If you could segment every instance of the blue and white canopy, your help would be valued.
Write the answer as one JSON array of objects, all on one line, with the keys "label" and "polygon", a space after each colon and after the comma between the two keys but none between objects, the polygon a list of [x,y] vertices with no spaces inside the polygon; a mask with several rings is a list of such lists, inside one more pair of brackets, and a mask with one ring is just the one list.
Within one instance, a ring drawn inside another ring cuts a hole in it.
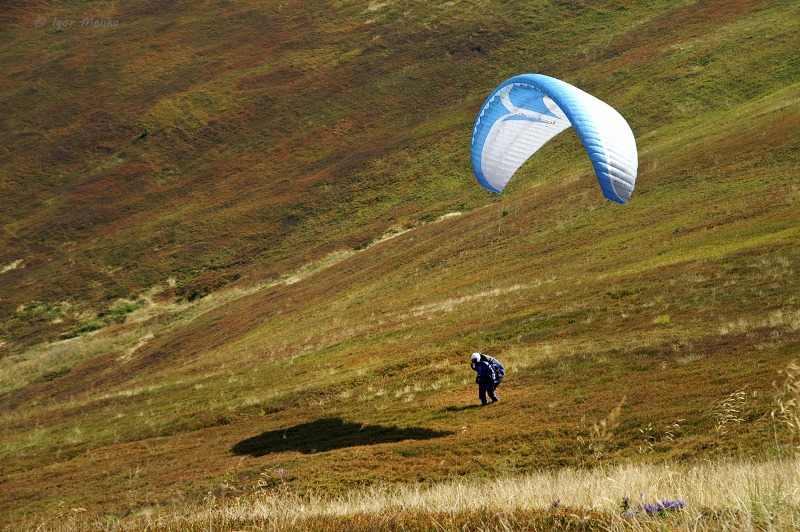
[{"label": "blue and white canopy", "polygon": [[480,184],[490,191],[500,193],[520,166],[555,135],[573,126],[588,154],[604,194],[610,200],[625,203],[632,194],[637,174],[638,160],[636,144],[632,131],[623,117],[609,105],[593,96],[565,82],[541,74],[527,74],[514,77],[502,83],[486,100],[476,120],[472,135],[471,154],[473,169]]}]

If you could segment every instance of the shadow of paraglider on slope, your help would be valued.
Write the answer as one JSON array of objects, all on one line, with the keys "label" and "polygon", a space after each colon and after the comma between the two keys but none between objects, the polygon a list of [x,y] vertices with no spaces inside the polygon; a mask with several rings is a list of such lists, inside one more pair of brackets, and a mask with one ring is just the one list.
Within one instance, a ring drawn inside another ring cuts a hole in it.
[{"label": "shadow of paraglider on slope", "polygon": [[405,440],[426,440],[451,435],[453,432],[439,431],[420,427],[400,428],[394,426],[370,425],[348,422],[338,418],[326,418],[286,428],[269,431],[241,441],[233,446],[232,453],[239,455],[263,456],[267,454],[289,451],[297,451],[308,454],[328,451],[341,448],[397,442]]}]

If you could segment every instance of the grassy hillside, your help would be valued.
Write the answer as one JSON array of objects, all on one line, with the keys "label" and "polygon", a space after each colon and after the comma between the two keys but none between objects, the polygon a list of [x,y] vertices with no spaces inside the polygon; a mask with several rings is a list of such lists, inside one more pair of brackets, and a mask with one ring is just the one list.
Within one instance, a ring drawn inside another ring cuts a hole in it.
[{"label": "grassy hillside", "polygon": [[[421,2],[357,4],[338,2],[75,3],[72,7],[12,6],[0,18],[2,80],[0,296],[0,501],[5,523],[18,524],[72,512],[111,524],[121,517],[205,500],[248,500],[267,490],[336,495],[371,486],[509,477],[539,471],[623,463],[695,463],[701,459],[787,456],[798,445],[796,380],[789,363],[800,355],[800,205],[800,68],[796,46],[800,9],[794,2],[733,1],[712,3]],[[502,198],[480,190],[471,174],[467,148],[475,113],[492,88],[508,76],[535,71],[568,80],[621,110],[636,134],[641,164],[635,193],[626,207],[604,200],[574,131],[563,132],[523,167]],[[467,355],[480,346],[507,364],[501,404],[479,409]],[[85,16],[118,22],[84,27]]]}]

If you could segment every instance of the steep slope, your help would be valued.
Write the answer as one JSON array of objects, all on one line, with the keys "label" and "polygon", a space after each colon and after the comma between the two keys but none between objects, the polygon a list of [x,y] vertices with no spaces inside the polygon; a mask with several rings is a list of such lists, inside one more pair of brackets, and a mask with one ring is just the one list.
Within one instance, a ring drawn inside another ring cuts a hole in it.
[{"label": "steep slope", "polygon": [[[568,3],[486,6],[479,4],[237,6],[174,4],[169,10],[49,12],[46,21],[106,15],[120,23],[108,28],[35,28],[35,10],[14,9],[4,22],[4,136],[3,225],[2,272],[5,355],[0,361],[3,449],[2,506],[9,516],[70,505],[113,514],[202,495],[249,492],[271,469],[284,468],[291,487],[330,490],[388,481],[429,481],[461,475],[497,475],[571,464],[775,452],[774,430],[785,445],[793,436],[770,418],[777,374],[800,350],[798,187],[799,73],[793,39],[800,13],[792,3],[658,4],[643,8],[610,3],[591,7]],[[526,165],[503,197],[483,195],[470,175],[467,144],[475,111],[496,82],[526,70],[562,77],[618,107],[638,136],[641,172],[634,197],[624,208],[603,200],[577,138],[568,130]],[[466,356],[480,344],[510,368],[500,405],[478,410]],[[619,425],[602,434],[592,428],[620,405]],[[739,418],[725,419],[725,401],[734,398]]]},{"label": "steep slope", "polygon": [[[361,244],[383,233],[388,226],[415,222],[461,200],[449,195],[430,204],[406,201],[426,191],[433,198],[443,185],[429,170],[412,188],[386,172],[362,172],[367,162],[408,147],[418,147],[446,125],[432,126],[423,136],[417,131],[434,111],[439,117],[456,102],[441,103],[457,89],[444,74],[449,38],[437,43],[436,50],[416,47],[422,21],[412,20],[396,27],[380,21],[390,16],[356,7],[307,6],[299,2],[292,5],[226,7],[222,5],[154,4],[149,9],[102,12],[103,8],[20,10],[6,26],[4,137],[4,203],[2,264],[21,263],[2,280],[11,290],[2,302],[4,316],[23,306],[28,312],[5,326],[7,340],[22,339],[43,329],[61,333],[75,326],[83,310],[103,311],[108,303],[175,278],[177,296],[192,299],[244,274],[275,275],[331,250]],[[105,15],[120,24],[108,27],[82,27],[84,17]],[[58,328],[46,323],[53,313],[62,321]],[[444,57],[430,64],[424,59],[433,52]],[[37,29],[32,22],[42,16],[45,26]],[[75,22],[58,30],[55,24]]]}]

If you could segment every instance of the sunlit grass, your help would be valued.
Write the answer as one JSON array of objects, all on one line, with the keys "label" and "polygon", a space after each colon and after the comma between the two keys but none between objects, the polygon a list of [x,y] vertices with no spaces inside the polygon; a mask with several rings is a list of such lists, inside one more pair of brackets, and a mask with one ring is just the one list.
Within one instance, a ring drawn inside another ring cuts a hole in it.
[{"label": "sunlit grass", "polygon": [[[80,524],[204,528],[361,526],[484,528],[516,528],[535,518],[594,519],[598,526],[639,526],[620,517],[621,496],[635,503],[686,497],[687,507],[666,517],[685,528],[723,518],[731,529],[794,526],[797,480],[769,480],[780,467],[746,458],[781,455],[790,473],[797,418],[795,384],[772,385],[797,350],[797,135],[798,69],[791,61],[798,6],[791,2],[602,4],[375,2],[370,7],[340,1],[323,4],[176,5],[171,15],[120,3],[121,27],[101,34],[36,32],[29,12],[11,12],[23,22],[8,25],[6,143],[13,148],[4,160],[3,282],[0,374],[3,474],[2,507],[12,520],[58,514],[45,527],[80,528]],[[636,131],[641,171],[634,198],[623,208],[603,201],[575,132],[561,134],[522,168],[502,198],[483,194],[470,173],[468,146],[473,115],[493,85],[522,71],[541,71],[570,81],[618,107]],[[242,441],[310,425],[329,417],[355,428],[341,447],[308,455],[300,445],[249,457],[231,451]],[[480,341],[509,368],[500,405],[480,411],[466,357]],[[359,440],[359,426],[396,426],[446,433],[433,440]],[[754,492],[705,500],[698,485],[738,466],[726,481]],[[764,484],[743,475],[748,467],[763,474]],[[742,462],[700,462],[735,455]],[[54,341],[70,330],[79,337]]]},{"label": "sunlit grass", "polygon": [[[741,460],[689,463],[631,464],[575,470],[569,468],[494,479],[448,481],[429,486],[378,486],[333,497],[320,493],[294,493],[283,481],[284,470],[264,472],[257,484],[262,486],[254,494],[240,495],[230,491],[223,497],[210,496],[204,503],[176,509],[153,507],[112,523],[115,529],[192,530],[198,529],[231,530],[241,527],[269,525],[271,530],[359,530],[374,526],[390,529],[426,530],[430,528],[429,519],[439,520],[440,529],[455,529],[459,521],[481,529],[524,529],[537,519],[574,519],[588,526],[611,530],[647,529],[665,527],[689,528],[694,530],[759,529],[791,530],[800,525],[800,457],[787,456],[780,460],[759,461]],[[88,523],[82,520],[80,514],[66,508],[62,514],[46,523],[48,529],[70,529],[90,524],[101,529],[111,524],[103,521]],[[676,510],[649,511],[647,507],[664,501],[682,502]],[[494,516],[494,520],[480,524],[488,516]]]}]

